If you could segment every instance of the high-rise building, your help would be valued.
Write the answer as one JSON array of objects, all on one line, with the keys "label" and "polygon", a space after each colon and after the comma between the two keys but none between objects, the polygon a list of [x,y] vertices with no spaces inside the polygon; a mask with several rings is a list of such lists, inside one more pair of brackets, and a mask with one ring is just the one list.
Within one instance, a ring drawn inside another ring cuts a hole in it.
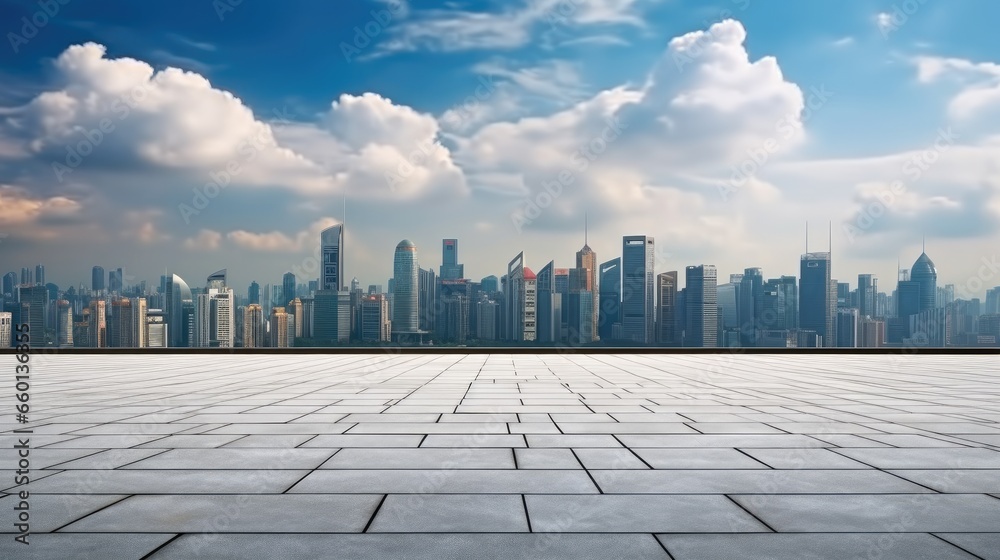
[{"label": "high-rise building", "polygon": [[261,289],[259,284],[255,281],[252,281],[248,289],[248,304],[261,304]]},{"label": "high-rise building", "polygon": [[910,270],[910,280],[919,286],[919,307],[918,311],[933,309],[937,306],[937,272],[934,264],[924,251]]},{"label": "high-rise building", "polygon": [[135,298],[131,299],[120,297],[112,300],[111,313],[106,320],[107,346],[115,348],[143,348],[147,346],[146,336],[147,307],[145,298]]},{"label": "high-rise building", "polygon": [[281,305],[286,307],[286,312],[288,312],[287,305],[295,298],[296,284],[296,278],[294,273],[290,272],[286,272],[282,278],[282,293],[280,301]]},{"label": "high-rise building", "polygon": [[388,299],[383,293],[365,296],[362,300],[361,307],[361,339],[366,342],[389,342],[391,338],[391,322],[389,318]]},{"label": "high-rise building", "polygon": [[568,320],[567,332],[567,342],[572,345],[588,344],[594,341],[592,334],[594,330],[593,325],[593,293],[587,290],[572,290],[567,296],[566,304]]},{"label": "high-rise building", "polygon": [[42,285],[46,284],[45,277],[45,269],[44,265],[38,264],[35,268],[35,282]]},{"label": "high-rise building", "polygon": [[13,346],[14,341],[13,336],[14,329],[13,324],[13,317],[12,312],[0,311],[0,348],[7,348]]},{"label": "high-rise building", "polygon": [[878,294],[877,277],[872,274],[859,274],[858,279],[858,305],[859,315],[863,320],[866,316],[874,318],[880,316],[876,311],[876,299]]},{"label": "high-rise building", "polygon": [[2,295],[13,297],[17,293],[15,289],[18,283],[16,273],[10,272],[3,276],[2,285]]},{"label": "high-rise building", "polygon": [[122,294],[125,288],[124,281],[125,277],[123,268],[119,267],[109,273],[108,287],[108,291],[113,294]]},{"label": "high-rise building", "polygon": [[686,267],[685,304],[686,323],[685,328],[685,346],[692,347],[718,347],[718,309],[717,286],[717,271],[714,265],[701,265]]},{"label": "high-rise building", "polygon": [[554,261],[551,261],[538,272],[536,280],[537,291],[536,308],[536,339],[542,343],[553,343],[559,341],[561,337],[562,309],[562,295],[555,291]]},{"label": "high-rise building", "polygon": [[498,340],[498,321],[500,313],[500,306],[497,302],[488,300],[476,302],[477,311],[476,313],[477,319],[475,336],[480,340],[489,341]]},{"label": "high-rise building", "polygon": [[19,287],[19,300],[21,307],[20,323],[25,323],[29,324],[29,330],[33,347],[45,346],[45,332],[49,292],[44,285],[23,285]]},{"label": "high-rise building", "polygon": [[344,256],[344,225],[337,225],[326,229],[321,234],[321,251],[322,261],[321,276],[319,286],[319,290],[332,290],[338,292],[345,289],[343,272]]},{"label": "high-rise building", "polygon": [[[56,302],[57,315],[56,319],[57,329],[57,344],[59,348],[73,348],[73,310],[69,301],[63,299]],[[2,345],[2,336],[0,336],[0,345]]]},{"label": "high-rise building", "polygon": [[35,284],[33,272],[30,268],[22,267],[21,272],[21,279],[20,286],[31,286]]},{"label": "high-rise building", "polygon": [[436,291],[436,299],[433,304],[434,310],[434,325],[436,336],[440,339],[455,342],[462,342],[470,337],[470,324],[471,314],[469,305],[472,300],[472,284],[466,279],[438,279]]},{"label": "high-rise building", "polygon": [[505,306],[504,321],[507,327],[504,339],[516,342],[525,340],[524,335],[525,307],[525,279],[523,251],[508,263],[508,270],[503,291]]},{"label": "high-rise building", "polygon": [[227,287],[227,269],[222,269],[208,276],[206,280],[206,289],[215,289],[220,290]]},{"label": "high-rise building", "polygon": [[831,270],[831,255],[828,251],[818,253],[809,253],[802,255],[800,263],[799,303],[799,329],[815,332],[817,336],[822,337],[821,344],[825,347],[833,347],[835,343],[835,328],[836,288],[832,281]]},{"label": "high-rise building", "polygon": [[273,348],[288,348],[290,345],[288,339],[288,317],[284,307],[274,307],[271,312],[269,330],[269,346]]},{"label": "high-rise building", "polygon": [[96,348],[104,348],[108,346],[107,335],[107,327],[106,304],[105,300],[101,299],[95,299],[91,301],[89,312],[87,347]]},{"label": "high-rise building", "polygon": [[859,318],[858,333],[858,347],[865,348],[877,348],[885,345],[885,330],[886,324],[884,319],[876,319],[869,317]]},{"label": "high-rise building", "polygon": [[669,346],[679,346],[681,342],[677,339],[676,328],[676,301],[678,285],[678,271],[671,271],[657,275],[657,314],[656,321],[657,343]]},{"label": "high-rise building", "polygon": [[482,292],[488,295],[493,295],[500,291],[499,283],[499,279],[494,275],[484,277],[481,281],[481,288]]},{"label": "high-rise building", "polygon": [[[584,282],[582,288],[592,294],[591,301],[594,316],[590,322],[591,327],[596,329],[599,322],[599,307],[593,303],[599,302],[599,293],[598,289],[599,285],[599,266],[596,253],[593,249],[589,247],[587,236],[587,229],[585,226],[585,244],[576,254],[576,269],[583,271]],[[589,333],[589,339],[595,340],[600,337],[598,332]]]},{"label": "high-rise building", "polygon": [[851,308],[851,291],[849,283],[842,283],[834,281],[833,282],[836,286],[836,295],[837,309]]},{"label": "high-rise building", "polygon": [[167,285],[164,311],[167,315],[167,329],[169,336],[169,347],[190,347],[194,323],[194,300],[191,290],[185,281],[174,273],[167,281]]},{"label": "high-rise building", "polygon": [[312,335],[313,339],[325,344],[345,344],[350,341],[351,325],[351,295],[349,291],[318,290],[313,298]]},{"label": "high-rise building", "polygon": [[[731,275],[730,280],[735,276],[738,281],[725,284],[717,285],[717,342],[724,347],[737,346],[740,341],[740,325],[739,321],[740,307],[740,289],[743,275]],[[732,339],[732,344],[727,344],[727,338]]]},{"label": "high-rise building", "polygon": [[302,300],[297,297],[292,299],[286,312],[291,309],[292,313],[292,317],[288,320],[293,324],[293,339],[304,337],[304,325],[303,304]]},{"label": "high-rise building", "polygon": [[419,322],[419,330],[433,333],[436,329],[437,315],[439,314],[437,289],[438,291],[438,284],[435,273],[432,269],[419,269],[418,274],[418,300]]},{"label": "high-rise building", "polygon": [[249,348],[260,348],[265,346],[264,317],[262,307],[258,304],[254,303],[247,306],[244,311],[243,324],[243,346]]},{"label": "high-rise building", "polygon": [[648,236],[624,236],[623,241],[622,264],[622,326],[624,338],[629,341],[646,344],[653,343],[655,317],[654,308],[654,296],[655,292],[654,277],[655,252],[654,239]]},{"label": "high-rise building", "polygon": [[613,335],[616,324],[621,329],[621,302],[622,292],[621,257],[600,264],[598,333],[601,340],[609,341],[616,339]]},{"label": "high-rise building", "polygon": [[442,280],[455,280],[464,278],[464,265],[458,262],[458,239],[443,239],[442,244],[442,264],[439,270],[439,275]]},{"label": "high-rise building", "polygon": [[393,334],[410,335],[416,334],[419,330],[419,269],[417,248],[413,242],[404,239],[396,247],[394,256],[393,295],[393,315],[391,321]]},{"label": "high-rise building", "polygon": [[840,308],[837,312],[837,333],[836,337],[837,343],[837,347],[844,348],[855,348],[859,346],[860,316],[858,309],[848,308]]},{"label": "high-rise building", "polygon": [[151,348],[164,348],[168,347],[169,336],[168,335],[168,327],[166,321],[166,313],[161,309],[148,309],[146,319],[146,336],[147,346]]},{"label": "high-rise building", "polygon": [[983,309],[985,314],[1000,314],[1000,285],[987,291],[985,299],[983,303]]},{"label": "high-rise building", "polygon": [[763,310],[763,297],[764,281],[761,268],[746,268],[739,284],[738,311],[738,322],[740,345],[744,347],[756,347],[759,333],[764,328],[761,321]]},{"label": "high-rise building", "polygon": [[523,341],[535,341],[537,337],[537,275],[529,268],[525,267],[523,272],[524,284],[524,304]]}]

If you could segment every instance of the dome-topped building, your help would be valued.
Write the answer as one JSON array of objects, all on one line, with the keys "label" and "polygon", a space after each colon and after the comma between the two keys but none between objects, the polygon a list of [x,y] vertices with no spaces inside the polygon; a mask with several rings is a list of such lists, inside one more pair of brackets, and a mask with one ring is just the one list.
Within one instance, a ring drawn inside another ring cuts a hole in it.
[{"label": "dome-topped building", "polygon": [[919,284],[919,311],[930,309],[936,308],[937,285],[937,271],[933,262],[928,256],[924,251],[913,265],[910,272],[910,280]]}]

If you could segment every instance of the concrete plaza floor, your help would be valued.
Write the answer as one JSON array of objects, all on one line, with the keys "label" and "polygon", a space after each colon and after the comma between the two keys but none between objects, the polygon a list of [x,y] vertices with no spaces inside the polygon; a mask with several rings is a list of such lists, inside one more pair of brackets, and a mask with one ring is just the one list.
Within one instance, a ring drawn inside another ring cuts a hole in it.
[{"label": "concrete plaza floor", "polygon": [[[0,558],[214,559],[411,558],[656,558],[680,560],[745,558],[932,559],[1000,558],[1000,360],[996,355],[791,355],[375,354],[365,355],[47,355],[32,362],[30,484],[12,488],[17,462],[13,391],[14,358],[6,355],[11,388],[0,396],[0,488]],[[30,490],[30,546],[15,543],[16,491]]]}]

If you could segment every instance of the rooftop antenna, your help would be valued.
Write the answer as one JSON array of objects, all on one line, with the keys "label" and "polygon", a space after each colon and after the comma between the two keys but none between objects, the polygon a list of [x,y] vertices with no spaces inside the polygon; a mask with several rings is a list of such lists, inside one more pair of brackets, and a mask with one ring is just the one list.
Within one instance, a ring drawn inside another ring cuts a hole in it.
[{"label": "rooftop antenna", "polygon": [[927,235],[923,234],[922,239],[922,253],[926,254],[926,236]]},{"label": "rooftop antenna", "polygon": [[589,245],[588,244],[588,214],[585,210],[585,246]]}]

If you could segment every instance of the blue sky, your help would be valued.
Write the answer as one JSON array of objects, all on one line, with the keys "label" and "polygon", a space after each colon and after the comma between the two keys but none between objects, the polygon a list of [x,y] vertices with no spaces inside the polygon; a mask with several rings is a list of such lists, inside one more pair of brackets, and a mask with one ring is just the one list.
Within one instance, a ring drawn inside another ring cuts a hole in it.
[{"label": "blue sky", "polygon": [[[461,237],[464,261],[473,278],[501,272],[505,262],[523,248],[530,266],[569,265],[579,244],[584,211],[592,215],[591,243],[604,261],[619,255],[621,234],[653,234],[661,247],[658,271],[705,263],[718,265],[722,276],[760,265],[768,276],[796,273],[803,221],[817,223],[816,239],[834,221],[835,275],[853,281],[858,273],[875,272],[892,284],[896,258],[914,261],[925,233],[944,282],[967,285],[1000,241],[1000,170],[991,166],[1000,151],[1000,52],[994,39],[1000,8],[995,2],[726,0],[711,3],[677,0],[356,1],[216,2],[102,2],[100,6],[71,0],[47,18],[37,2],[0,1],[5,42],[0,48],[0,195],[1,263],[7,270],[42,262],[64,283],[85,281],[90,265],[132,266],[138,278],[154,279],[164,265],[195,279],[228,265],[237,284],[272,281],[310,255],[315,231],[343,219],[343,200],[348,203],[348,274],[368,283],[385,282],[396,241],[407,236],[425,249],[420,264],[437,268],[440,237]],[[70,173],[54,174],[53,165],[104,117],[115,129]],[[179,209],[234,160],[242,169],[197,215]],[[583,170],[572,155],[601,135],[613,117],[626,125]],[[545,201],[543,185],[563,172],[574,181],[532,218],[531,204]],[[112,104],[137,86],[152,92],[119,121]],[[735,181],[733,171],[776,138],[776,150]],[[261,148],[244,162],[238,148],[260,132]],[[935,162],[914,176],[905,162],[926,154]],[[385,183],[409,161],[414,171],[395,187]],[[25,35],[22,17],[46,23]]]}]

